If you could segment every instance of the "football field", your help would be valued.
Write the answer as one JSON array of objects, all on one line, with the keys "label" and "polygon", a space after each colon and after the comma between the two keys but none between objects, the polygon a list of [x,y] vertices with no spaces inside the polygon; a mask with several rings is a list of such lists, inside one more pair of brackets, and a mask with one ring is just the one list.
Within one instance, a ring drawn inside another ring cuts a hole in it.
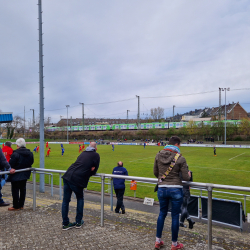
[{"label": "football field", "polygon": [[[181,153],[186,159],[190,169],[193,173],[193,181],[198,182],[209,183],[250,187],[250,149],[232,148],[216,148],[217,157],[213,155],[213,148],[189,147],[181,147]],[[113,152],[111,145],[98,145],[98,151],[101,159],[98,173],[112,173],[112,169],[116,166],[118,161],[123,161],[125,167],[128,171],[129,175],[133,176],[148,177],[154,178],[153,171],[154,160],[155,156],[163,147],[153,146],[147,146],[145,147],[141,146],[116,145]],[[64,144],[65,151],[64,156],[61,156],[61,148],[60,144],[50,144],[51,152],[49,157],[45,157],[45,168],[50,169],[66,170],[76,159],[80,153],[78,151],[79,147],[77,144]],[[157,195],[153,191],[154,185],[146,183],[138,183],[137,187],[136,196],[141,198],[150,197],[157,200]],[[213,193],[214,197],[229,199],[240,200],[243,202],[243,197],[229,196],[226,194],[217,194]],[[96,183],[89,183],[88,189],[99,191],[101,190],[101,185]],[[130,181],[126,181],[126,191],[125,195],[130,196],[134,196],[134,191],[129,191]],[[39,168],[39,154],[34,153],[35,159],[33,166]],[[58,175],[54,174],[54,184],[58,184],[59,180]],[[33,150],[36,144],[27,144],[27,148]],[[91,177],[92,181],[100,181],[100,178]],[[106,192],[110,192],[110,186],[106,185],[105,188]],[[247,204],[250,211],[250,200],[247,196]],[[193,190],[192,194],[200,194],[199,190]],[[227,191],[233,193],[243,193],[245,192]],[[46,181],[48,184],[48,176],[46,176]],[[204,196],[207,193],[203,191]],[[250,193],[245,193],[249,195]]]}]

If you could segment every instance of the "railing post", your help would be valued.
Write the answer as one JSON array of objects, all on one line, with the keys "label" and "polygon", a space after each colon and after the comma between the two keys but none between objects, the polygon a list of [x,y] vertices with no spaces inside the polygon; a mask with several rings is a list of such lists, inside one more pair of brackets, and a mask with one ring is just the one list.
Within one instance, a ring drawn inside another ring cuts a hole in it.
[{"label": "railing post", "polygon": [[113,211],[113,178],[111,178],[110,181],[111,192],[110,193],[110,201],[111,211]]},{"label": "railing post", "polygon": [[36,172],[34,169],[32,173],[33,181],[33,211],[37,210],[36,209]]},{"label": "railing post", "polygon": [[246,195],[244,195],[244,214],[247,215],[246,208]]},{"label": "railing post", "polygon": [[59,199],[62,200],[62,189],[61,176],[61,172],[59,175]]},{"label": "railing post", "polygon": [[53,196],[53,174],[51,174],[51,196]]},{"label": "railing post", "polygon": [[105,179],[105,175],[103,174],[101,174],[101,227],[105,226],[104,225],[104,191]]},{"label": "railing post", "polygon": [[212,187],[208,187],[208,202],[207,206],[208,218],[208,250],[212,250]]}]

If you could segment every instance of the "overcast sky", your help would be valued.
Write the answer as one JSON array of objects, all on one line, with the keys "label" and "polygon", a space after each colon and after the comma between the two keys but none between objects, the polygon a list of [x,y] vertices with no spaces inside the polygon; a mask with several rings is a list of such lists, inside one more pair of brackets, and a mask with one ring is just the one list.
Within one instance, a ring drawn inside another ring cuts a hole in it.
[{"label": "overcast sky", "polygon": [[[129,109],[129,118],[136,118],[138,101],[136,95],[140,96],[141,118],[150,113],[150,109],[160,106],[165,109],[165,116],[171,116],[175,105],[175,112],[181,113],[200,108],[219,106],[219,87],[230,87],[226,102],[238,102],[250,113],[250,0],[211,0],[207,1],[181,0],[132,0],[121,1],[113,0],[100,1],[74,0],[42,0],[43,17],[44,93],[45,117],[51,117],[51,122],[57,122],[61,116],[67,117],[66,105],[70,105],[69,116],[81,118],[82,108],[79,102],[85,103],[85,117],[114,118],[125,118]],[[0,110],[23,116],[24,105],[26,109],[26,119],[33,117],[30,109],[35,109],[35,117],[39,114],[38,16],[38,0],[0,0]],[[225,95],[222,91],[222,103],[225,104]]]}]

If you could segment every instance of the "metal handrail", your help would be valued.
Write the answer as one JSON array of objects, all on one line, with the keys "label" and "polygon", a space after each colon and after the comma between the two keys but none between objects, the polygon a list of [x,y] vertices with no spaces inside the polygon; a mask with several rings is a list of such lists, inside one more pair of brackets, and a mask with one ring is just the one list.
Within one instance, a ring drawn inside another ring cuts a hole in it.
[{"label": "metal handrail", "polygon": [[[202,187],[207,189],[208,193],[208,199],[207,208],[208,214],[207,218],[208,222],[208,250],[212,250],[212,190],[215,188],[220,189],[224,189],[242,191],[250,192],[250,188],[248,187],[234,186],[206,183],[190,182],[183,181],[183,184],[190,185],[188,186]],[[129,180],[146,181],[152,183],[157,183],[158,179],[154,178],[150,178],[131,176],[127,176],[108,174],[100,173],[102,174],[96,174],[93,176],[97,177],[101,177],[101,226],[104,226],[104,194],[105,190],[104,188],[105,182],[105,178],[113,178]],[[42,169],[43,168],[28,168],[26,169],[16,170],[16,172],[32,171],[33,173],[33,211],[35,211],[36,207],[36,176],[35,176],[37,171],[42,172],[48,172],[59,173],[60,177],[61,177],[61,174],[67,172],[64,170]],[[8,171],[3,171],[5,172],[0,172],[0,175],[7,174],[11,173]],[[61,187],[60,189],[60,199],[61,197]],[[61,178],[60,179],[60,188],[61,186]]]}]

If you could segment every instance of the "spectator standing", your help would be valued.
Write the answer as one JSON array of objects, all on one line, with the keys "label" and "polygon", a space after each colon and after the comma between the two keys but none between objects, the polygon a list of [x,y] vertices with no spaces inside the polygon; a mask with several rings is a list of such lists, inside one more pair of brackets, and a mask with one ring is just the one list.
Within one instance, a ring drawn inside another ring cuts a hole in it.
[{"label": "spectator standing", "polygon": [[[192,229],[195,223],[191,218],[188,211],[188,205],[190,198],[190,186],[186,185],[184,185],[183,188],[183,203],[181,207],[181,211],[180,224],[181,227],[185,227],[186,229],[186,225],[184,225],[184,222],[186,218],[189,224],[189,229]],[[180,171],[180,177],[182,181],[182,174]],[[191,177],[190,181],[193,181],[192,176],[192,174],[191,175]]]},{"label": "spectator standing", "polygon": [[[114,189],[116,194],[117,200],[117,202],[115,210],[116,213],[119,213],[121,208],[122,214],[125,214],[125,207],[123,202],[123,198],[125,191],[125,179],[121,179],[115,178],[113,179]],[[128,173],[126,169],[126,168],[123,167],[123,162],[119,161],[117,165],[113,170],[112,174],[117,175],[127,175],[128,177]]]},{"label": "spectator standing", "polygon": [[161,249],[159,248],[165,244],[161,239],[165,219],[167,215],[169,202],[171,201],[172,205],[172,209],[171,213],[172,219],[172,241],[171,250],[183,249],[183,244],[178,242],[179,220],[179,216],[180,210],[183,200],[182,182],[179,176],[179,174],[181,171],[183,180],[188,181],[190,180],[190,175],[185,158],[180,154],[180,138],[176,136],[172,136],[169,141],[169,145],[165,146],[163,150],[156,154],[154,165],[154,174],[158,180],[158,191],[157,193],[160,205],[160,211],[157,222],[156,240],[155,245],[155,249]]},{"label": "spectator standing", "polygon": [[[0,170],[6,171],[10,171],[11,169],[11,167],[8,162],[6,158],[10,156],[9,154],[14,151],[12,150],[11,152],[11,150],[7,148],[3,154],[1,147],[0,150]],[[6,179],[6,175],[0,175],[0,207],[3,206],[8,206],[11,204],[4,202],[4,200],[2,199],[2,195],[1,191],[3,186],[4,186]],[[4,145],[3,150],[6,146],[7,147],[5,143],[5,147]],[[11,171],[14,173],[14,170]],[[6,142],[7,144],[8,146],[8,142]],[[11,142],[10,145],[11,147]],[[5,152],[7,151],[8,153]]]},{"label": "spectator standing", "polygon": [[[100,156],[96,151],[97,147],[95,142],[91,142],[89,146],[85,151],[80,154],[75,162],[71,165],[63,176],[64,188],[64,194],[62,206],[62,213],[63,225],[62,230],[67,230],[73,228],[81,228],[84,222],[82,219],[83,218],[84,196],[84,188],[86,188],[88,184],[90,177],[96,173],[99,167],[100,160]],[[69,203],[71,199],[72,192],[74,192],[76,196],[77,200],[76,218],[74,223],[70,223],[68,216],[69,207]]]},{"label": "spectator standing", "polygon": [[[12,182],[11,183],[12,194],[13,200],[13,207],[8,208],[9,211],[13,211],[21,209],[23,209],[25,201],[26,193],[26,183],[28,178],[29,180],[31,173],[31,171],[26,171],[24,172],[20,172],[16,173],[13,175],[9,176],[8,181]],[[26,143],[24,139],[20,138],[16,140],[17,150],[13,151],[13,153],[9,162],[12,168],[16,170],[21,169],[27,168],[31,168],[34,161],[34,157],[32,152],[28,149],[26,147]]]}]

